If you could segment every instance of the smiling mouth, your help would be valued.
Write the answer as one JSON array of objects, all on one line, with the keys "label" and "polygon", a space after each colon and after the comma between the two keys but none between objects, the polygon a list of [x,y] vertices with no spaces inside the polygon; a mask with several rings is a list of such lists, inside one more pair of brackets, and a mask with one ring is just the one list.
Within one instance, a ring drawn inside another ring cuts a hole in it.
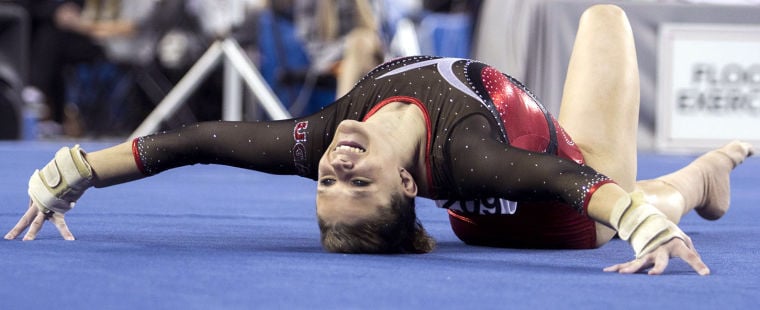
[{"label": "smiling mouth", "polygon": [[334,151],[344,151],[354,153],[362,153],[366,152],[366,149],[357,143],[353,142],[341,142],[335,147]]}]

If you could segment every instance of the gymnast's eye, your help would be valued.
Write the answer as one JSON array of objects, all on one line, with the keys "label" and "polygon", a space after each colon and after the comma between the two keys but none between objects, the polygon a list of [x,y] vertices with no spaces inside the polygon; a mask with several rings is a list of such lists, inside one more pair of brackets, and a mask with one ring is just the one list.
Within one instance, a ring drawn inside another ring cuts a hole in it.
[{"label": "gymnast's eye", "polygon": [[335,179],[329,178],[324,178],[319,181],[320,185],[325,186],[329,186],[333,185],[336,181]]},{"label": "gymnast's eye", "polygon": [[363,180],[357,179],[351,181],[351,184],[358,187],[364,187],[369,186],[370,182]]}]

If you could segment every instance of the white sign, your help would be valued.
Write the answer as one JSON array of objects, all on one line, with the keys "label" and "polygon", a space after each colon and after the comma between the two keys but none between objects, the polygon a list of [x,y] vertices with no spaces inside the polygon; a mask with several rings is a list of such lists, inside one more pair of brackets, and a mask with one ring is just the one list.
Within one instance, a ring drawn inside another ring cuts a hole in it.
[{"label": "white sign", "polygon": [[760,25],[675,24],[663,24],[659,31],[657,124],[656,131],[658,148],[665,151],[702,150],[717,147],[731,140],[739,139],[760,144]]}]

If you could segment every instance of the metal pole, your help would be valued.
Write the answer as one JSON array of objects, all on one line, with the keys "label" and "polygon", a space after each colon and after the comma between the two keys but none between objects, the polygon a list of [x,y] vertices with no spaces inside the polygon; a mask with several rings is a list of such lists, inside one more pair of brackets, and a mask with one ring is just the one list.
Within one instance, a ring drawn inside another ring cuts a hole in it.
[{"label": "metal pole", "polygon": [[284,107],[252,63],[245,55],[244,51],[234,39],[228,38],[222,41],[215,41],[204,54],[131,135],[130,139],[154,133],[160,128],[162,122],[175,113],[180,106],[222,59],[225,58],[223,116],[224,120],[242,120],[242,90],[240,86],[240,78],[242,78],[262,105],[269,117],[275,120],[291,118],[291,114]]},{"label": "metal pole", "polygon": [[161,124],[165,119],[174,114],[188,96],[196,89],[198,85],[214,68],[219,62],[224,53],[220,42],[214,42],[209,48],[178,83],[146,118],[136,130],[132,134],[130,139],[154,133],[159,129]]},{"label": "metal pole", "polygon": [[290,114],[282,105],[271,89],[258,72],[253,64],[245,55],[244,51],[237,42],[232,39],[225,39],[223,43],[223,49],[225,55],[252,91],[254,95],[258,98],[264,109],[273,120],[292,118]]},{"label": "metal pole", "polygon": [[243,119],[242,114],[243,110],[242,103],[242,86],[241,79],[234,67],[234,64],[230,61],[229,57],[226,57],[224,63],[223,98],[222,115],[222,119],[228,121],[240,121]]}]

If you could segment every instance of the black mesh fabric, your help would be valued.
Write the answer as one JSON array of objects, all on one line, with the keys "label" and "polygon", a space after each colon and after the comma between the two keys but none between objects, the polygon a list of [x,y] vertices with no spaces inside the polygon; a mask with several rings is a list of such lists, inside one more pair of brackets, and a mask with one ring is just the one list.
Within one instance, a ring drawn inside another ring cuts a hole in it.
[{"label": "black mesh fabric", "polygon": [[[415,176],[429,178],[431,199],[458,199],[503,198],[515,201],[553,200],[564,202],[583,214],[588,196],[595,186],[608,181],[606,177],[566,156],[557,155],[557,136],[572,149],[574,145],[554,120],[521,83],[494,73],[494,69],[476,61],[430,57],[412,57],[399,59],[382,65],[363,78],[351,92],[317,113],[298,119],[269,122],[207,122],[137,139],[135,146],[144,173],[150,175],[176,167],[195,164],[221,164],[276,174],[293,174],[316,179],[318,162],[328,145],[339,122],[346,119],[361,120],[371,114],[372,110],[390,102],[404,102],[417,105],[429,119],[429,146],[427,150],[429,176]],[[537,141],[539,151],[530,152],[510,144],[514,139]],[[500,96],[500,103],[495,105],[492,96]]]}]

